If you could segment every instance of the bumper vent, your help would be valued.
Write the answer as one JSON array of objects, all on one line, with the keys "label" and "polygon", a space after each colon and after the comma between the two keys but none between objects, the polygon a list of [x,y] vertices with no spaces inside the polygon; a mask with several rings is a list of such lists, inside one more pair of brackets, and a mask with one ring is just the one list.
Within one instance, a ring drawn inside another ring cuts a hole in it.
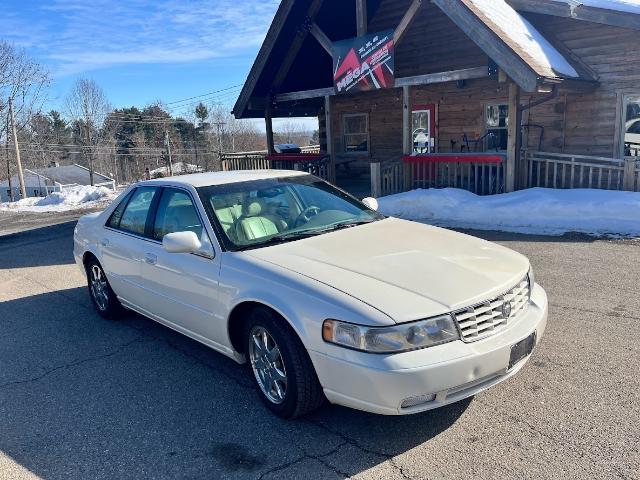
[{"label": "bumper vent", "polygon": [[526,277],[514,287],[504,294],[476,305],[454,312],[453,314],[460,330],[463,341],[470,342],[485,338],[498,332],[528,307],[530,295],[529,279]]}]

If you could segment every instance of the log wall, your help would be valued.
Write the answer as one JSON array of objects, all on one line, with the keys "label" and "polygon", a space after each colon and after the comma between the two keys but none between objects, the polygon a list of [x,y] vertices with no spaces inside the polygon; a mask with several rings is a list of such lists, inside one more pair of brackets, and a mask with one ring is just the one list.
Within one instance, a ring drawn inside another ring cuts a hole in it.
[{"label": "log wall", "polygon": [[[586,92],[574,89],[561,88],[556,98],[523,112],[523,124],[529,125],[523,138],[523,148],[551,152],[616,157],[620,155],[622,99],[625,94],[640,94],[640,44],[637,31],[565,18],[527,14],[528,19],[552,41],[568,48],[599,77],[600,85],[596,90]],[[488,57],[436,7],[425,2],[396,50],[396,77],[402,77],[488,65]],[[498,82],[498,75],[483,79],[469,80],[462,86],[453,82],[415,87],[411,87],[410,99],[412,104],[437,104],[437,145],[440,152],[459,151],[465,132],[471,139],[484,135],[484,106],[489,103],[508,103],[508,84]],[[342,115],[349,113],[367,113],[369,117],[370,151],[368,155],[347,154],[361,161],[384,161],[401,158],[402,152],[402,89],[392,89],[384,91],[332,97],[332,127],[335,153],[344,157]],[[368,25],[370,31],[394,28],[399,22],[412,0],[383,0],[379,9]],[[523,93],[521,102],[524,106],[542,95]]]}]

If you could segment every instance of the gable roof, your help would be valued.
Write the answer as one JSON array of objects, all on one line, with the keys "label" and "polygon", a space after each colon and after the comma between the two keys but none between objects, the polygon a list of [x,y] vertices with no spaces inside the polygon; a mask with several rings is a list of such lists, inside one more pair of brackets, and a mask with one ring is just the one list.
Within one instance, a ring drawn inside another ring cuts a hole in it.
[{"label": "gable roof", "polygon": [[[320,5],[314,11],[325,18],[326,33],[334,40],[355,37],[355,10],[350,14],[342,8],[338,16],[335,11],[345,4],[343,0],[283,0],[233,110],[234,115],[238,118],[261,117],[265,107],[265,99],[273,95],[295,91],[318,90],[332,87],[331,67],[326,68],[326,75],[309,75],[307,71],[313,71],[308,62],[325,62],[330,65],[331,60],[316,40],[310,35],[305,35],[312,20],[305,14],[311,5]],[[526,91],[535,91],[538,85],[546,80],[581,79],[592,80],[581,68],[577,68],[527,20],[503,0],[431,0],[431,4],[438,8],[494,61],[510,77]],[[305,55],[297,55],[286,81],[275,92],[273,85],[277,70],[290,54],[289,47],[297,40],[301,39],[300,46]],[[293,115],[316,114],[321,103],[313,100],[298,101],[282,115]],[[372,18],[381,2],[377,0],[368,0],[369,18]],[[276,109],[272,116],[280,116]],[[296,86],[291,85],[293,78]]]},{"label": "gable roof", "polygon": [[615,26],[640,30],[640,1],[636,0],[506,0],[512,7],[519,11],[544,14],[563,17]]},{"label": "gable roof", "polygon": [[[35,169],[30,169],[29,171],[46,178],[54,182],[60,183],[62,185],[90,185],[90,178],[89,171],[87,168],[77,164],[70,165]],[[94,171],[94,183],[97,184],[112,182],[114,180],[107,176]]]},{"label": "gable roof", "polygon": [[468,7],[477,15],[482,18],[485,24],[497,35],[503,40],[542,77],[561,77],[574,78],[578,77],[578,73],[562,54],[525,18],[504,2],[492,0],[463,0]]}]

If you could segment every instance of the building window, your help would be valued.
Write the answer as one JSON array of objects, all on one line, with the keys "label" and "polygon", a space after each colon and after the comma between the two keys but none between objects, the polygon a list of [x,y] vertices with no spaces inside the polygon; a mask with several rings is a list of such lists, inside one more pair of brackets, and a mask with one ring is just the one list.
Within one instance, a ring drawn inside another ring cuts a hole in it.
[{"label": "building window", "polygon": [[369,150],[369,135],[368,114],[350,114],[343,117],[343,139],[345,152],[350,153],[367,153]]},{"label": "building window", "polygon": [[502,104],[497,105],[487,105],[485,117],[485,146],[486,150],[491,150],[506,151],[508,142],[508,129],[509,113],[508,105]]},{"label": "building window", "polygon": [[624,141],[624,156],[640,156],[640,96],[631,96],[626,99],[625,106]]}]

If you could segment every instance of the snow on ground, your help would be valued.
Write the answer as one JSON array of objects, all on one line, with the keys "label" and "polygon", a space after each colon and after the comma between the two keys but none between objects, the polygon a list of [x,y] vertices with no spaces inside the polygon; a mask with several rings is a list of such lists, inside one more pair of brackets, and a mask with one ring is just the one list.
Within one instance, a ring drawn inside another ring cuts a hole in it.
[{"label": "snow on ground", "polygon": [[79,186],[68,188],[61,192],[54,192],[45,197],[31,197],[13,202],[0,203],[0,211],[29,212],[57,212],[81,209],[97,208],[105,206],[117,196],[118,192],[113,191],[104,187]]},{"label": "snow on ground", "polygon": [[421,221],[439,226],[487,230],[494,230],[530,234],[561,235],[568,232],[577,232],[599,236],[607,235],[640,237],[640,192],[629,192],[588,189],[565,190],[537,188],[490,196],[479,196],[464,190],[448,188],[442,189],[415,190],[378,199],[381,213],[402,218]]}]

